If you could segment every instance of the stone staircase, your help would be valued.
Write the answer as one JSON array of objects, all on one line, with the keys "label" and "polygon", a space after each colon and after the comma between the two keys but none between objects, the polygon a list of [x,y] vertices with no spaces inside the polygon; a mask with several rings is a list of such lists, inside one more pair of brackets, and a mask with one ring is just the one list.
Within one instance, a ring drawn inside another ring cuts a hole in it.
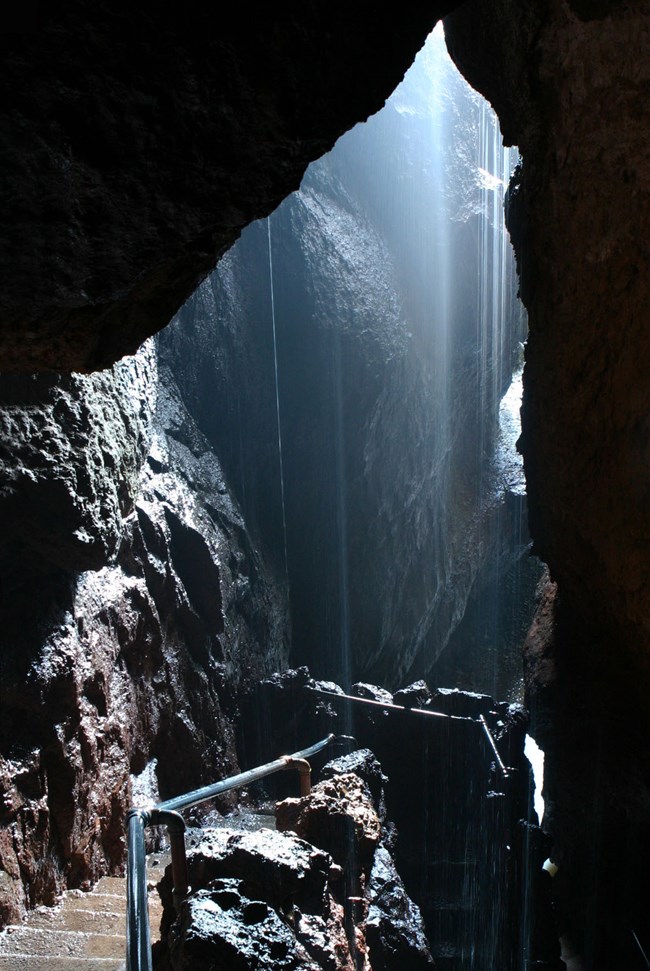
[{"label": "stone staircase", "polygon": [[[90,893],[76,890],[66,892],[55,907],[41,907],[30,913],[20,925],[10,926],[0,933],[0,971],[124,971],[125,939],[126,880],[122,878],[103,877]],[[162,876],[168,859],[164,854],[156,854],[148,860],[149,907],[152,942],[157,939],[162,909],[155,885]]]},{"label": "stone staircase", "polygon": [[[103,877],[90,892],[75,890],[66,892],[55,907],[40,907],[29,913],[21,924],[9,926],[0,932],[0,971],[125,971],[126,878]],[[147,860],[147,875],[149,890],[149,910],[152,945],[158,939],[162,906],[155,888],[171,858],[167,852],[150,854]],[[206,821],[213,827],[227,826],[249,831],[276,826],[272,810],[235,812],[225,819],[216,813],[208,816]],[[202,831],[188,828],[186,835],[188,849],[197,843]]]}]

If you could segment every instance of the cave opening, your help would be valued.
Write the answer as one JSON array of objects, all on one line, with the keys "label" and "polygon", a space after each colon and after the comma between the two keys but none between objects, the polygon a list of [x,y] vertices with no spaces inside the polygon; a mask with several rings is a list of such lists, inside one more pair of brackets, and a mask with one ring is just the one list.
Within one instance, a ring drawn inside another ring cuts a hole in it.
[{"label": "cave opening", "polygon": [[[496,115],[453,66],[439,24],[383,110],[343,136],[331,152],[309,167],[299,188],[264,221],[251,225],[159,339],[162,357],[177,375],[205,434],[217,450],[249,527],[271,554],[278,575],[286,574],[292,627],[290,662],[349,686],[355,680],[372,680],[394,688],[421,677],[514,700],[522,695],[521,645],[531,619],[540,566],[529,554],[523,471],[517,449],[525,314],[518,297],[514,259],[504,221],[504,198],[518,155],[503,146]],[[209,319],[215,336],[196,367],[182,366],[193,339]]]}]

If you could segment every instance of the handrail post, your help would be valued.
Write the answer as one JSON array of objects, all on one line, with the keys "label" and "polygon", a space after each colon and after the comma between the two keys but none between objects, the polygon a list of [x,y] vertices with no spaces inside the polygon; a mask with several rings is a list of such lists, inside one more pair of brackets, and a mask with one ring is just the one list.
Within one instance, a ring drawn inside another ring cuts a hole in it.
[{"label": "handrail post", "polygon": [[297,769],[299,773],[301,797],[309,796],[311,792],[311,767],[309,762],[303,758],[295,758],[291,756],[284,756],[287,769],[293,768]]},{"label": "handrail post", "polygon": [[140,809],[131,809],[127,815],[127,902],[126,945],[127,971],[152,971],[152,964],[146,876],[146,857],[144,831],[149,821],[149,811]]},{"label": "handrail post", "polygon": [[173,886],[173,899],[176,912],[178,912],[181,902],[187,895],[189,891],[189,878],[185,842],[185,835],[186,825],[184,820],[178,812],[167,810],[152,809],[149,814],[151,825],[167,825],[170,843]]}]

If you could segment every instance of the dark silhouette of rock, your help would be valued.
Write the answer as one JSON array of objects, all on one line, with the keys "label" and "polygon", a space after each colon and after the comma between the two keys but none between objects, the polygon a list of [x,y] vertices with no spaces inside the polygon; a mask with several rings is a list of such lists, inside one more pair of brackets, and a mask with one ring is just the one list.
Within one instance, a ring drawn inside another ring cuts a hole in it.
[{"label": "dark silhouette of rock", "polygon": [[286,4],[280,9],[256,5],[254,13],[231,8],[225,17],[195,0],[173,10],[148,2],[128,10],[113,2],[95,4],[78,0],[71,6],[40,8],[30,29],[1,34],[4,247],[0,261],[3,275],[1,369],[93,369],[108,366],[165,324],[250,220],[268,213],[298,184],[308,162],[326,152],[342,132],[378,109],[398,82],[435,21],[454,3],[410,4],[410,16],[396,22],[393,12],[368,4]]},{"label": "dark silhouette of rock", "polygon": [[471,83],[495,104],[506,140],[518,145],[523,161],[509,192],[507,219],[519,263],[522,300],[528,309],[530,332],[525,351],[521,448],[525,467],[533,550],[548,564],[554,588],[545,594],[527,646],[529,698],[534,729],[546,753],[545,784],[550,806],[545,824],[565,862],[557,883],[575,947],[588,968],[630,967],[642,959],[630,929],[642,925],[648,906],[650,767],[648,694],[650,690],[650,590],[647,536],[650,530],[650,510],[644,485],[650,334],[645,326],[650,300],[646,279],[650,170],[645,119],[647,112],[649,14],[644,4],[563,3],[552,9],[542,2],[485,6],[470,1],[445,22],[450,51]]},{"label": "dark silhouette of rock", "polygon": [[434,967],[424,929],[422,918],[419,910],[408,896],[389,852],[383,845],[376,850],[367,890],[370,902],[366,922],[366,938],[371,956],[373,971],[400,971],[405,967],[418,971]]}]

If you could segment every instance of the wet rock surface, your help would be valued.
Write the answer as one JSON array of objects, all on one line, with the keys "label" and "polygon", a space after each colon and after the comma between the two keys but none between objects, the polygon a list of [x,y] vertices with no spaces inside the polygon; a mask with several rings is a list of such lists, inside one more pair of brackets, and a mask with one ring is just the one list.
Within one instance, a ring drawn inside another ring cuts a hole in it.
[{"label": "wet rock surface", "polygon": [[105,372],[91,376],[3,376],[0,380],[0,520],[3,587],[11,586],[12,576],[27,572],[46,573],[58,568],[70,572],[96,569],[115,559],[122,536],[124,519],[132,512],[139,483],[139,474],[150,444],[157,396],[156,353],[151,342],[134,357]]},{"label": "wet rock surface", "polygon": [[313,788],[310,796],[297,800],[286,800],[277,806],[277,826],[280,831],[291,830],[309,842],[324,848],[344,871],[351,873],[357,868],[365,881],[369,872],[381,832],[380,822],[365,783],[352,772],[334,774],[332,778],[321,782]]},{"label": "wet rock surface", "polygon": [[263,900],[251,899],[242,893],[240,880],[215,880],[209,889],[200,891],[185,904],[179,925],[175,930],[176,939],[170,950],[169,967],[206,970],[224,965],[236,971],[260,968],[264,969],[279,968],[291,971],[316,971],[318,966],[298,942],[289,928]]},{"label": "wet rock surface", "polygon": [[342,919],[342,907],[331,898],[329,884],[332,862],[329,855],[293,835],[264,830],[254,834],[243,834],[225,829],[205,832],[199,844],[188,856],[190,881],[193,891],[176,917],[171,900],[171,881],[168,873],[160,886],[164,909],[161,945],[155,949],[155,968],[213,967],[224,961],[237,968],[289,968],[353,968]]},{"label": "wet rock surface", "polygon": [[365,926],[366,940],[372,959],[373,971],[401,971],[405,966],[416,971],[433,967],[420,911],[408,896],[388,849],[382,845],[375,852],[367,889],[370,902]]},{"label": "wet rock surface", "polygon": [[350,770],[354,764],[365,774],[385,782],[378,761],[366,750],[328,764],[323,774],[331,776],[317,783],[310,796],[285,800],[276,807],[279,831],[263,830],[255,834],[237,834],[230,831],[206,832],[197,848],[190,853],[190,883],[194,889],[176,917],[172,910],[170,872],[160,886],[165,907],[162,944],[155,950],[158,971],[190,967],[216,967],[222,960],[237,968],[295,967],[321,968],[327,971],[374,971],[396,967],[400,959],[415,969],[433,967],[419,910],[408,897],[387,848],[395,836],[383,813],[383,788],[379,791],[376,806],[363,779]]},{"label": "wet rock surface", "polygon": [[[217,461],[190,418],[169,375],[160,383],[151,349],[107,374],[46,384],[9,378],[13,402],[4,413],[13,436],[12,476],[0,500],[0,515],[15,528],[3,535],[2,639],[0,691],[0,918],[16,920],[26,905],[49,901],[65,886],[76,887],[121,868],[124,859],[123,816],[136,792],[145,802],[186,790],[237,770],[232,731],[234,699],[245,672],[265,670],[270,660],[282,664],[287,651],[286,604],[246,529]],[[55,496],[50,510],[59,533],[45,540],[38,514],[41,496]],[[17,531],[21,545],[11,543]]]}]

